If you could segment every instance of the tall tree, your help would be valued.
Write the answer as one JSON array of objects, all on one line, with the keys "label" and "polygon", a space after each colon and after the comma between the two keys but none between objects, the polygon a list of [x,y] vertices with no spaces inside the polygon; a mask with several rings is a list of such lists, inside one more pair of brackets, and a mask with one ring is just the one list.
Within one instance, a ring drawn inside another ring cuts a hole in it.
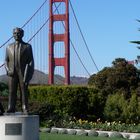
[{"label": "tall tree", "polygon": [[103,91],[106,91],[106,94],[112,94],[113,92],[120,91],[120,90],[126,93],[127,94],[129,94],[131,89],[136,89],[140,80],[139,75],[137,68],[133,65],[128,63],[124,58],[117,58],[111,63],[113,64],[112,67],[109,67],[105,68],[95,75],[95,74],[90,77],[89,80],[89,85],[92,85],[99,89]]},{"label": "tall tree", "polygon": [[[138,45],[137,48],[140,49],[140,45],[139,47],[140,43],[140,41],[131,41],[129,42],[134,43]],[[136,60],[135,60],[137,64],[140,63],[140,56],[138,55]],[[136,20],[139,22],[140,22],[140,20]],[[140,31],[140,29],[137,30]]]}]

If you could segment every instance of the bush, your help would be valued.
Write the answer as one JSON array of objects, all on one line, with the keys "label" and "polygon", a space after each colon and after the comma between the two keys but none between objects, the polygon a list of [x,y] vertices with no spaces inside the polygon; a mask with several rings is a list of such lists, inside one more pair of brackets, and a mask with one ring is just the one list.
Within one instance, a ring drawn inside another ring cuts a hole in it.
[{"label": "bush", "polygon": [[113,95],[110,95],[107,99],[104,111],[105,119],[110,121],[114,121],[115,120],[119,122],[119,121],[123,121],[121,122],[125,121],[124,109],[127,107],[127,103],[123,95],[117,94]]},{"label": "bush", "polygon": [[139,123],[140,121],[140,105],[138,101],[138,99],[136,95],[137,94],[133,94],[130,99],[130,102],[129,100],[127,106],[125,110],[125,114],[126,122],[129,123]]},{"label": "bush", "polygon": [[[38,102],[40,105],[40,102],[45,110],[45,105],[49,106],[48,105],[52,108],[54,114],[56,114],[63,124],[63,120],[67,119],[67,116],[71,117],[75,117],[80,119],[87,119],[94,118],[94,120],[95,120],[101,116],[101,110],[96,109],[99,107],[101,109],[100,100],[98,97],[98,92],[96,89],[82,86],[41,86],[38,86],[34,87],[30,87],[29,92],[30,90],[30,102]],[[41,108],[37,107],[39,110],[43,110]],[[33,111],[32,109],[32,112],[36,112],[38,111]],[[37,110],[36,107],[35,110]],[[43,114],[43,113],[44,112],[40,113]],[[48,108],[47,106],[46,109]]]},{"label": "bush", "polygon": [[[140,103],[135,94],[134,95],[133,93],[131,98],[127,99],[124,97],[123,92],[120,91],[115,94],[104,97],[106,96],[100,92],[96,89],[92,87],[78,86],[34,86],[29,88],[30,93],[29,96],[29,107],[30,105],[29,112],[32,114],[39,114],[41,123],[41,126],[50,127],[54,126],[61,127],[66,127],[77,128],[82,126],[84,129],[88,128],[89,130],[92,126],[88,124],[90,123],[83,123],[79,125],[79,124],[76,126],[69,122],[75,122],[80,119],[83,120],[93,121],[95,122],[100,119],[102,121],[114,122],[114,120],[117,122],[122,121],[120,122],[131,123],[139,123],[140,121]],[[116,128],[114,129],[118,129],[120,128]]]}]

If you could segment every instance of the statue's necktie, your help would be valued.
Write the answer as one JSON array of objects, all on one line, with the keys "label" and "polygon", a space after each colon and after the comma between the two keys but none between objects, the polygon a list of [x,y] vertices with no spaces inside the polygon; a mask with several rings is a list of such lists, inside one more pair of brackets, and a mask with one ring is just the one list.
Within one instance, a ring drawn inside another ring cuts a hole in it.
[{"label": "statue's necktie", "polygon": [[18,43],[16,43],[15,48],[15,67],[18,68],[19,68],[19,64],[20,58],[19,59],[20,53],[20,44]]}]

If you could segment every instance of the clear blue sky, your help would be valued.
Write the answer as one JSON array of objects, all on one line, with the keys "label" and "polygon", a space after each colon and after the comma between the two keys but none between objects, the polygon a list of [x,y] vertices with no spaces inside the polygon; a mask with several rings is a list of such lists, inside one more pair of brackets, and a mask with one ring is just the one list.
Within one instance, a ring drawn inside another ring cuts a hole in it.
[{"label": "clear blue sky", "polygon": [[[140,55],[140,50],[137,49],[135,44],[128,43],[132,40],[140,40],[140,33],[137,28],[140,28],[140,23],[137,22],[136,19],[140,19],[140,0],[79,0],[71,0],[72,3],[82,30],[88,45],[96,63],[100,70],[106,66],[111,66],[111,62],[116,58],[120,57],[128,60],[132,60],[136,59],[137,55]],[[21,27],[25,22],[45,0],[21,0],[23,1],[17,0],[1,0],[0,7],[0,45],[6,41],[12,34],[11,33],[12,29],[17,26]],[[91,74],[92,73],[97,71],[87,58],[88,68]],[[3,61],[0,56],[0,62]]]}]

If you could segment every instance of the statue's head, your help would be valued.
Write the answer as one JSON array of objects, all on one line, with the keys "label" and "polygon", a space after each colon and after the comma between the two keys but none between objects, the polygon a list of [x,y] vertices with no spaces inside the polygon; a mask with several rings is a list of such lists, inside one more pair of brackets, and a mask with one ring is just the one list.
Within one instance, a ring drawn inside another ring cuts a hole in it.
[{"label": "statue's head", "polygon": [[13,29],[13,36],[16,41],[22,41],[22,37],[24,36],[24,30],[20,28],[17,27]]}]

